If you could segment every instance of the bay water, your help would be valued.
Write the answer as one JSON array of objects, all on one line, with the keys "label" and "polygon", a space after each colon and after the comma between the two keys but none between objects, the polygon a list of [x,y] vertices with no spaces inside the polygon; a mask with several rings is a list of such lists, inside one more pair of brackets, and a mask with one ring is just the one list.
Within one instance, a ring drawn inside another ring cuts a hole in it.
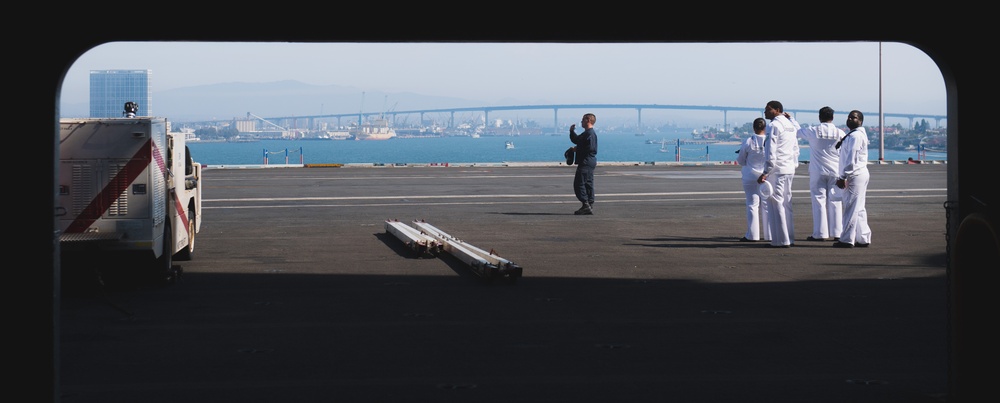
[{"label": "bay water", "polygon": [[[477,138],[459,136],[414,138],[395,138],[377,141],[331,140],[262,140],[250,142],[188,142],[195,161],[210,166],[226,165],[335,164],[420,164],[538,162],[565,162],[563,153],[571,144],[567,135],[485,136]],[[690,132],[661,135],[599,134],[598,162],[690,162],[716,162],[735,161],[739,143],[690,144],[678,143],[678,139],[690,139]],[[914,150],[891,150],[885,149],[884,160],[904,161],[908,158],[944,161],[947,153],[927,153],[920,155]],[[800,161],[809,161],[809,148],[801,148]],[[869,160],[879,160],[879,153],[877,148],[869,150]],[[506,142],[513,142],[513,148],[506,148]]]}]

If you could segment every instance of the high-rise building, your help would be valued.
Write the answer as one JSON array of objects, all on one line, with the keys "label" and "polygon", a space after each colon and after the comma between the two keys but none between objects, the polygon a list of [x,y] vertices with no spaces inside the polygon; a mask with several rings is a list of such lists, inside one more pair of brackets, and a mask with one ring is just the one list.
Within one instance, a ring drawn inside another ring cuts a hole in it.
[{"label": "high-rise building", "polygon": [[137,116],[152,116],[151,77],[151,70],[90,70],[90,118],[124,117],[124,104],[131,101],[138,105]]}]

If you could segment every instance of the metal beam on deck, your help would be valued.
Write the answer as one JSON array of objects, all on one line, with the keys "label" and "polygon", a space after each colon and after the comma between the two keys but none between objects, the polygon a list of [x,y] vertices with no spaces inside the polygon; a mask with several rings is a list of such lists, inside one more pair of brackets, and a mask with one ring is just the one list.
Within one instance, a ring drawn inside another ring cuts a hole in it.
[{"label": "metal beam on deck", "polygon": [[435,256],[443,250],[443,245],[434,238],[427,235],[397,220],[385,220],[385,226],[386,232],[395,236],[399,239],[409,248],[419,255],[433,255]]},{"label": "metal beam on deck", "polygon": [[457,238],[424,221],[414,221],[412,225],[423,233],[433,237],[444,245],[444,250],[454,255],[468,264],[484,278],[506,277],[510,280],[515,280],[522,275],[523,269],[515,263],[498,255],[492,250],[488,252],[482,249]]},{"label": "metal beam on deck", "polygon": [[385,227],[386,231],[402,241],[407,247],[421,255],[437,255],[441,252],[447,252],[469,266],[479,276],[490,280],[498,278],[505,278],[512,282],[521,277],[523,270],[519,265],[498,255],[493,251],[487,251],[459,239],[424,221],[413,221],[413,228],[397,220],[385,220]]}]

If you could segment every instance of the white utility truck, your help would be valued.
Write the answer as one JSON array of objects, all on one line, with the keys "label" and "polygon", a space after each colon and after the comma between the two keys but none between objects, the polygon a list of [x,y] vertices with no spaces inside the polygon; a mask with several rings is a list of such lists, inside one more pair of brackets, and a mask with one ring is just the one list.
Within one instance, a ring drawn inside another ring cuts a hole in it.
[{"label": "white utility truck", "polygon": [[190,260],[194,251],[196,234],[201,230],[202,165],[193,161],[183,133],[170,133],[168,120],[161,117],[134,117],[135,104],[127,103],[125,118],[65,118],[60,120],[60,149],[57,209],[60,249],[67,252],[86,251],[138,257],[148,262],[150,268],[167,273],[174,273],[173,260]]}]

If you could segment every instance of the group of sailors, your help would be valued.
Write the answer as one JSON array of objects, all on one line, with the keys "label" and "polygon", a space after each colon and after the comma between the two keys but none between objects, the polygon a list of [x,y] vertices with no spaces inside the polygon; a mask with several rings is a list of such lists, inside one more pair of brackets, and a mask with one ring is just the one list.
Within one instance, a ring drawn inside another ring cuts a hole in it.
[{"label": "group of sailors", "polygon": [[803,127],[788,113],[784,111],[781,102],[772,100],[765,105],[764,118],[757,118],[753,123],[754,134],[742,142],[736,162],[741,165],[743,187],[746,195],[747,230],[741,242],[769,241],[771,247],[786,248],[795,245],[791,188],[798,162],[799,151],[798,138],[806,139],[810,145],[809,182],[813,223],[812,233],[807,237],[807,241],[834,241],[833,246],[840,248],[867,247],[871,241],[871,230],[868,224],[865,203],[867,187],[870,179],[867,167],[869,139],[863,125],[863,114],[855,109],[848,114],[846,125],[850,130],[847,134],[833,123],[834,109],[825,106],[819,110],[820,125]]}]

